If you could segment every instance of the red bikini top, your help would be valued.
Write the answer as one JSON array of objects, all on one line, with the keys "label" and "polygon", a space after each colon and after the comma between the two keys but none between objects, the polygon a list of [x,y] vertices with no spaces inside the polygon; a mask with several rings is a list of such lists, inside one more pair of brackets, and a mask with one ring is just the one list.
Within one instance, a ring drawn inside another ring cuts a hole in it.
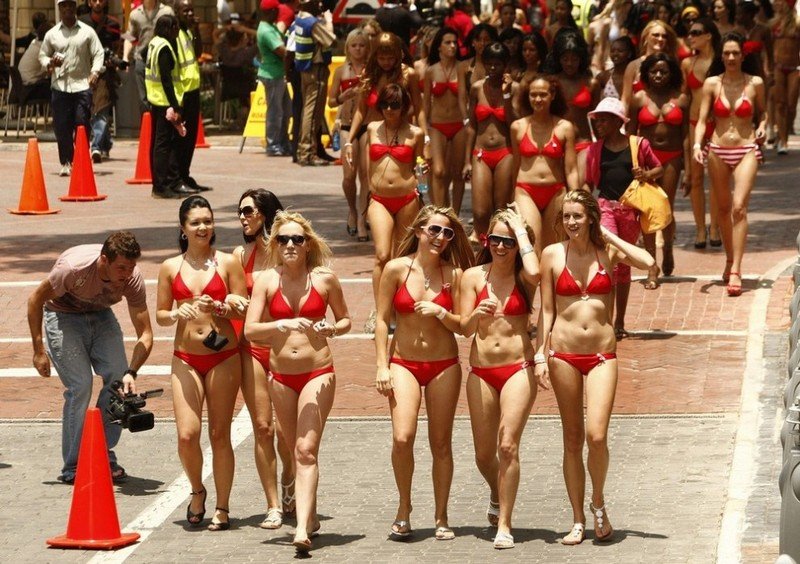
[{"label": "red bikini top", "polygon": [[[396,312],[402,314],[410,314],[415,312],[415,305],[416,301],[410,294],[407,287],[407,281],[411,271],[410,267],[403,283],[396,292],[393,298],[393,305]],[[444,278],[440,267],[440,272],[442,283],[442,290],[430,301],[445,308],[448,311],[452,312],[453,308],[453,301],[450,289],[450,285],[444,283]]]},{"label": "red bikini top", "polygon": [[691,56],[692,56],[693,52],[691,49],[683,44],[680,44],[678,50],[678,57],[681,61]]},{"label": "red bikini top", "polygon": [[632,84],[632,88],[634,93],[644,90],[645,86],[643,82],[640,79],[636,79]]},{"label": "red bikini top", "polygon": [[753,106],[743,92],[740,98],[741,102],[733,109],[727,106],[722,100],[720,95],[718,95],[713,105],[713,112],[716,117],[723,118],[727,118],[735,115],[736,117],[745,118],[749,117],[753,115]]},{"label": "red bikini top", "polygon": [[703,80],[700,79],[693,73],[696,60],[692,64],[692,66],[687,76],[686,82],[691,91],[699,89],[703,86]]},{"label": "red bikini top", "polygon": [[432,82],[431,92],[433,96],[438,97],[443,96],[448,90],[454,94],[454,95],[458,95],[458,81],[452,81],[450,82]]},{"label": "red bikini top", "polygon": [[244,268],[245,277],[248,295],[251,296],[254,284],[253,272],[255,260],[256,252],[256,248],[254,248]]},{"label": "red bikini top", "polygon": [[575,106],[579,108],[586,108],[590,106],[592,101],[590,89],[584,84],[579,91],[572,98],[570,103]]},{"label": "red bikini top", "polygon": [[534,157],[540,155],[544,156],[548,158],[559,159],[564,157],[564,145],[553,132],[551,139],[540,150],[536,144],[529,136],[527,130],[519,144],[519,150],[521,155],[525,157]]},{"label": "red bikini top", "polygon": [[[530,312],[526,302],[524,296],[516,284],[507,299],[502,311],[503,315],[510,316],[526,315]],[[488,283],[488,279],[491,272],[491,265],[486,276],[486,282],[483,288],[476,298],[475,307],[483,300],[489,298]]]},{"label": "red bikini top", "polygon": [[764,47],[763,41],[749,40],[744,42],[742,48],[744,56],[756,53],[760,53]]},{"label": "red bikini top", "polygon": [[666,113],[661,112],[663,120],[655,116],[647,106],[641,108],[638,114],[638,121],[641,126],[648,127],[656,124],[662,121],[674,126],[680,125],[683,121],[683,112],[678,106],[673,103],[671,109]]},{"label": "red bikini top", "polygon": [[496,119],[500,121],[505,121],[506,119],[505,107],[495,107],[479,104],[475,106],[475,114],[478,121],[483,121],[493,116]]},{"label": "red bikini top", "polygon": [[368,107],[376,107],[378,102],[378,94],[377,90],[373,87],[370,91],[366,99],[366,103]]},{"label": "red bikini top", "polygon": [[562,296],[577,296],[575,295],[587,296],[591,294],[609,294],[613,289],[611,278],[603,267],[596,249],[596,255],[599,269],[584,290],[579,287],[575,279],[567,267],[567,262],[569,250],[569,245],[568,243],[565,259],[565,265],[556,283],[555,290],[556,294]]},{"label": "red bikini top", "polygon": [[311,288],[304,303],[300,308],[299,312],[295,313],[284,297],[281,290],[281,282],[269,305],[269,311],[270,317],[274,320],[289,319],[300,317],[304,317],[310,319],[320,319],[324,317],[327,309],[327,304],[314,287],[309,273],[308,282]]},{"label": "red bikini top", "polygon": [[179,270],[172,282],[171,289],[174,300],[178,301],[192,298],[202,295],[207,295],[216,301],[224,301],[228,293],[226,285],[217,271],[215,266],[214,274],[202,290],[197,294],[193,293],[186,285],[182,278]]},{"label": "red bikini top", "polygon": [[388,154],[397,161],[403,163],[412,163],[414,160],[414,147],[407,145],[387,145],[374,143],[369,146],[369,156],[371,160],[376,161]]},{"label": "red bikini top", "polygon": [[346,79],[341,79],[340,84],[340,92],[344,92],[358,85],[360,81],[360,77],[354,77]]}]

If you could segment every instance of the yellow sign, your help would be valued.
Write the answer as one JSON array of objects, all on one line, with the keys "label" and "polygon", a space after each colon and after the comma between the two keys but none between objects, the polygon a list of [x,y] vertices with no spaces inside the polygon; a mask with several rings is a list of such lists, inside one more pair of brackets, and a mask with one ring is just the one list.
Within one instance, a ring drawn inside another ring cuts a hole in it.
[{"label": "yellow sign", "polygon": [[263,84],[259,80],[255,91],[251,92],[250,99],[251,103],[248,118],[242,136],[244,138],[252,137],[264,139],[266,134],[266,124],[267,104],[265,88]]}]

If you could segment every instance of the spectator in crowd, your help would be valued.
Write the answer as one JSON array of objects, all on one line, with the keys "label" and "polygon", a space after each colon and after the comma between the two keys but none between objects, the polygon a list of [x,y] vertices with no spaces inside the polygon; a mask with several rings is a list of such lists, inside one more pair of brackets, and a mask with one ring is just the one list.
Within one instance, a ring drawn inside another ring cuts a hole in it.
[{"label": "spectator in crowd", "polygon": [[228,27],[217,46],[217,52],[222,80],[222,100],[236,99],[239,103],[240,109],[239,118],[246,118],[249,112],[249,97],[255,87],[256,77],[256,69],[254,61],[259,55],[256,43],[256,30],[242,23],[238,13],[233,13]]},{"label": "spectator in crowd", "polygon": [[466,39],[474,26],[471,16],[466,13],[466,6],[469,0],[455,0],[452,5],[451,13],[444,19],[444,26],[454,29],[457,33],[460,59],[466,58],[468,51]]},{"label": "spectator in crowd", "polygon": [[92,90],[93,102],[91,121],[92,133],[91,148],[92,161],[99,164],[103,158],[108,158],[113,143],[109,127],[113,107],[116,101],[116,96],[119,79],[114,62],[120,45],[121,27],[119,21],[115,18],[108,15],[108,0],[87,0],[91,9],[90,13],[79,17],[80,21],[94,29],[104,50],[104,71]]},{"label": "spectator in crowd", "polygon": [[396,0],[396,2],[387,2],[375,12],[375,19],[382,29],[395,33],[403,42],[407,47],[410,43],[410,39],[412,35],[412,30],[417,30],[424,26],[425,22],[417,10],[413,3],[409,8],[407,0]]},{"label": "spectator in crowd", "polygon": [[[33,13],[31,23],[31,32],[21,37],[17,37],[14,42],[17,55],[22,55],[37,37],[37,30],[43,23],[47,21],[47,15],[41,11]],[[11,36],[0,29],[0,43],[10,46],[11,44]]]},{"label": "spectator in crowd", "polygon": [[39,63],[51,73],[52,106],[54,130],[58,146],[59,159],[62,166],[59,176],[70,176],[74,150],[73,135],[77,126],[84,126],[88,133],[92,106],[92,89],[99,79],[103,63],[103,48],[97,35],[92,28],[77,20],[75,0],[58,0],[58,8],[61,21],[45,34],[39,54]]},{"label": "spectator in crowd", "polygon": [[267,97],[266,152],[268,156],[290,156],[292,152],[288,137],[288,122],[291,115],[291,102],[286,84],[284,65],[286,50],[283,41],[283,35],[276,24],[280,5],[278,0],[261,0],[261,20],[257,32],[258,49],[261,56],[261,63],[258,73],[258,80],[264,84]]},{"label": "spectator in crowd", "polygon": [[41,66],[38,58],[44,36],[55,25],[50,21],[45,21],[38,25],[36,38],[32,41],[19,61],[18,66],[23,85],[30,88],[28,97],[31,99],[44,99],[50,97],[50,83],[47,70]]},{"label": "spectator in crowd", "polygon": [[297,13],[300,8],[300,4],[299,0],[283,0],[279,3],[277,20],[275,24],[283,35],[290,28],[293,23]]},{"label": "spectator in crowd", "polygon": [[142,4],[131,11],[123,49],[123,60],[133,62],[139,95],[144,108],[148,107],[145,83],[145,73],[147,50],[150,42],[154,35],[155,24],[162,15],[174,15],[173,9],[158,0],[143,0]]}]

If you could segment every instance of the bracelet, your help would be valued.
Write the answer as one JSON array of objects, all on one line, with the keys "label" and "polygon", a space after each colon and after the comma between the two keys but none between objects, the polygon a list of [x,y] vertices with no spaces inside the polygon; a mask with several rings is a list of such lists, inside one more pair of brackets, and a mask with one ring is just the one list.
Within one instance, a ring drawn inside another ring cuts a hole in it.
[{"label": "bracelet", "polygon": [[276,324],[276,328],[282,333],[286,333],[288,330],[283,320],[279,320]]},{"label": "bracelet", "polygon": [[179,310],[171,310],[169,313],[169,318],[170,320],[175,321],[178,319],[179,315]]},{"label": "bracelet", "polygon": [[440,320],[442,320],[446,317],[447,313],[447,309],[442,306],[440,306],[440,310],[436,315],[435,317]]},{"label": "bracelet", "polygon": [[424,138],[424,144],[429,144],[431,139],[429,135],[425,135]]},{"label": "bracelet", "polygon": [[467,117],[463,119],[463,125],[465,126],[469,125],[470,121],[470,119],[471,118]]},{"label": "bracelet", "polygon": [[348,142],[344,144],[344,147],[353,146],[353,143],[352,142]]},{"label": "bracelet", "polygon": [[523,236],[527,236],[528,234],[526,230],[522,229],[520,230],[514,232],[514,233],[517,238],[519,238]]},{"label": "bracelet", "polygon": [[124,373],[124,375],[131,375],[135,381],[138,375],[136,371],[130,368],[128,368]]},{"label": "bracelet", "polygon": [[520,257],[523,257],[528,254],[534,251],[534,246],[529,244],[523,247],[521,247],[519,253],[520,253]]},{"label": "bracelet", "polygon": [[536,353],[534,356],[534,364],[536,365],[545,364],[547,363],[547,359],[543,353]]},{"label": "bracelet", "polygon": [[335,325],[333,325],[331,326],[333,331],[331,335],[330,334],[330,338],[334,338],[338,336],[338,331]]},{"label": "bracelet", "polygon": [[702,149],[702,147],[700,143],[695,143],[693,146],[693,150]]},{"label": "bracelet", "polygon": [[512,94],[510,93],[507,93],[503,94],[503,99],[506,100],[510,99],[512,96]]}]

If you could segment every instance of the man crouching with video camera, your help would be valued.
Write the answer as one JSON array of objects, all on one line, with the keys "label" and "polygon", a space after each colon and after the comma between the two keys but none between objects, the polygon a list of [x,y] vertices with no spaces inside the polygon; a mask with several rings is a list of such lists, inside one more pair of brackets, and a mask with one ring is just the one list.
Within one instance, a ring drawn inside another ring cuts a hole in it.
[{"label": "man crouching with video camera", "polygon": [[[95,372],[103,378],[103,386],[97,404],[103,414],[104,427],[113,482],[118,483],[127,477],[125,470],[118,464],[113,449],[119,440],[122,427],[112,423],[107,407],[116,382],[121,380],[123,393],[135,393],[136,372],[144,363],[152,350],[153,336],[146,300],[144,278],[135,263],[141,254],[140,246],[131,232],[120,231],[111,234],[102,245],[79,245],[63,251],[45,280],[41,282],[28,301],[27,315],[34,349],[33,365],[42,377],[49,377],[51,360],[65,388],[62,428],[62,448],[63,466],[59,480],[68,484],[74,483],[84,419],[92,393],[92,377]],[[110,307],[123,299],[127,301],[130,317],[138,338],[129,364],[126,359],[122,330]],[[42,336],[43,319],[46,346]]]}]

